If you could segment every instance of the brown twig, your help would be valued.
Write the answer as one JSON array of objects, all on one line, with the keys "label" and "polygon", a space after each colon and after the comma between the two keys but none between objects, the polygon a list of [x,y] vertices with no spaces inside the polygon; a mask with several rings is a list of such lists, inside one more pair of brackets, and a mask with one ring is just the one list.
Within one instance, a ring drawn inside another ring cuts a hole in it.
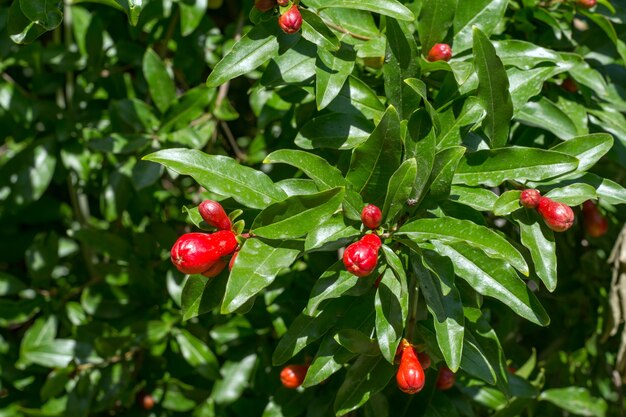
[{"label": "brown twig", "polygon": [[324,23],[331,28],[340,32],[348,35],[356,39],[360,40],[367,41],[371,40],[371,38],[367,36],[361,35],[351,32],[345,28],[341,26],[335,24],[324,20]]},{"label": "brown twig", "polygon": [[225,134],[230,146],[235,154],[237,160],[242,161],[246,159],[246,155],[241,151],[231,130],[227,123],[224,121],[220,121],[220,125]]}]

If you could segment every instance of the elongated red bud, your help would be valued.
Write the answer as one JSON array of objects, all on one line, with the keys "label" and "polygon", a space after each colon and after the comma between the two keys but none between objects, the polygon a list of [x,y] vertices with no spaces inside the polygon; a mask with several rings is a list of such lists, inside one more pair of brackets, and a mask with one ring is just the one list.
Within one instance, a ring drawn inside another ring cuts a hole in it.
[{"label": "elongated red bud", "polygon": [[280,377],[282,385],[287,388],[292,389],[298,388],[304,381],[308,369],[308,365],[299,365],[287,365],[281,370]]},{"label": "elongated red bud", "polygon": [[436,383],[436,388],[439,390],[446,390],[450,389],[454,385],[456,377],[454,373],[446,366],[442,366],[439,371]]},{"label": "elongated red bud", "polygon": [[595,238],[603,236],[608,230],[608,221],[606,217],[604,217],[594,202],[588,200],[583,203],[583,218],[585,230],[588,235]]},{"label": "elongated red bud", "polygon": [[368,275],[376,268],[378,257],[378,248],[361,240],[348,246],[344,252],[343,259],[344,265],[349,272],[359,277],[364,277]]},{"label": "elongated red bud", "polygon": [[597,4],[597,0],[577,0],[577,5],[584,8],[588,9],[592,8]]},{"label": "elongated red bud", "polygon": [[527,208],[532,209],[536,208],[539,202],[541,195],[539,191],[535,189],[526,189],[521,192],[520,197],[520,202],[523,207]]},{"label": "elongated red bud", "polygon": [[574,219],[574,214],[572,209],[565,204],[554,201],[546,197],[541,197],[537,209],[540,214],[544,219],[547,226],[551,229],[558,232],[562,232],[568,229],[572,226]]},{"label": "elongated red bud", "polygon": [[171,250],[171,261],[180,272],[187,274],[200,274],[209,270],[219,261],[221,257],[229,255],[237,248],[238,244],[237,240],[233,232],[229,231],[219,231],[213,234],[201,233],[188,233],[183,235],[176,241]]},{"label": "elongated red bud", "polygon": [[382,221],[382,214],[381,210],[376,206],[371,204],[367,204],[363,209],[361,214],[361,218],[362,222],[367,228],[371,229],[375,229],[379,227]]},{"label": "elongated red bud", "polygon": [[428,53],[427,60],[431,62],[440,61],[449,61],[452,56],[452,52],[451,48],[448,44],[442,43],[438,43],[433,46]]},{"label": "elongated red bud", "polygon": [[221,204],[215,201],[209,200],[205,200],[199,205],[198,209],[200,214],[205,222],[220,230],[230,230],[232,226],[231,220],[228,217]]},{"label": "elongated red bud", "polygon": [[398,388],[402,391],[409,394],[414,394],[420,391],[424,387],[425,381],[425,373],[416,355],[413,347],[409,345],[405,347],[402,353],[402,357],[400,363],[396,376]]},{"label": "elongated red bud", "polygon": [[292,34],[298,32],[302,25],[302,17],[297,5],[293,4],[290,9],[280,16],[278,23],[280,27],[284,32],[288,34]]}]

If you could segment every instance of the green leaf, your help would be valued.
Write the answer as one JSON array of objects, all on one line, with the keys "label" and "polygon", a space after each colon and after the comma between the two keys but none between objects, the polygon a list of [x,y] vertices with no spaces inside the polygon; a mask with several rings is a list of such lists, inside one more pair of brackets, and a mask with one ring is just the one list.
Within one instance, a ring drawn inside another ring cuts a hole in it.
[{"label": "green leaf", "polygon": [[428,187],[430,191],[429,200],[439,201],[448,199],[452,182],[459,163],[466,151],[466,148],[462,146],[454,146],[442,150],[436,153]]},{"label": "green leaf", "polygon": [[303,19],[302,30],[302,37],[322,48],[323,48],[333,51],[340,49],[340,42],[335,34],[318,15],[307,9],[301,8],[300,11]]},{"label": "green leaf", "polygon": [[517,190],[510,190],[501,194],[498,198],[493,205],[493,211],[494,215],[499,216],[504,216],[510,214],[515,211],[521,208],[520,199],[521,191]]},{"label": "green leaf", "polygon": [[21,358],[27,362],[32,363],[51,368],[66,368],[75,357],[76,341],[68,339],[55,339],[57,340],[47,341],[41,344],[24,347],[21,352]]},{"label": "green leaf", "polygon": [[612,180],[600,177],[594,174],[588,173],[574,180],[577,183],[585,183],[594,187],[598,196],[604,201],[609,204],[626,204],[626,189]]},{"label": "green leaf", "polygon": [[598,133],[582,136],[574,137],[551,148],[551,150],[573,156],[579,160],[579,164],[576,172],[582,172],[586,171],[596,164],[613,146],[613,139],[611,135],[606,133]]},{"label": "green leaf", "polygon": [[190,365],[202,376],[210,380],[218,379],[220,375],[218,361],[216,357],[206,344],[185,329],[179,329],[174,333],[182,355],[186,362]]},{"label": "green leaf", "polygon": [[533,261],[535,272],[550,292],[555,291],[557,284],[557,268],[556,247],[554,233],[545,225],[540,216],[527,210],[523,210],[514,214],[514,218],[520,227],[521,242],[530,252]]},{"label": "green leaf", "polygon": [[427,90],[427,86],[422,80],[413,78],[404,80],[404,81],[411,89],[414,92],[420,97],[423,102],[425,108],[431,118],[434,127],[436,131],[440,131],[441,129],[439,118],[439,116],[437,112],[428,100]]},{"label": "green leaf", "polygon": [[187,320],[209,312],[220,306],[224,295],[228,278],[228,274],[221,274],[217,277],[213,278],[208,278],[201,275],[191,275],[185,282],[182,292],[181,301],[181,305],[183,316],[183,320]]},{"label": "green leaf", "polygon": [[39,25],[46,30],[52,30],[59,26],[63,18],[63,15],[59,7],[59,2],[56,0],[19,0],[19,4],[22,12],[29,20]]},{"label": "green leaf", "polygon": [[482,150],[471,153],[466,153],[459,165],[454,178],[454,184],[497,186],[505,181],[512,180],[519,182],[532,181],[541,181],[574,171],[578,165],[578,160],[574,157],[558,152],[534,148],[512,147],[495,150]]},{"label": "green leaf", "polygon": [[338,344],[352,353],[372,356],[381,354],[379,348],[375,340],[371,339],[366,335],[358,330],[350,329],[345,329],[339,331],[334,337]]},{"label": "green leaf", "polygon": [[400,20],[413,21],[415,18],[411,10],[406,7],[396,0],[386,0],[384,3],[377,0],[337,0],[330,2],[323,0],[307,0],[307,6],[318,9],[331,8],[344,8],[368,11],[395,18]]},{"label": "green leaf", "polygon": [[392,365],[403,333],[408,313],[408,293],[406,289],[406,283],[402,284],[391,269],[387,269],[383,275],[376,292],[375,300],[376,322],[376,331],[378,343],[383,356]]},{"label": "green leaf", "polygon": [[364,288],[356,293],[368,291],[370,286],[358,285],[366,281],[346,271],[342,261],[338,261],[324,272],[315,283],[311,291],[307,305],[302,313],[312,317],[314,317],[319,314],[319,308],[322,302],[340,297],[348,292],[358,288]]},{"label": "green leaf", "polygon": [[282,270],[290,266],[300,253],[301,249],[299,243],[288,241],[266,241],[255,237],[246,241],[239,252],[237,260],[232,269],[227,285],[221,309],[222,314],[232,313],[273,282],[277,274]]},{"label": "green leaf", "polygon": [[338,51],[332,52],[320,47],[317,52],[315,89],[316,101],[318,110],[324,109],[335,99],[342,89],[346,81],[352,72],[355,64],[356,54],[354,47],[342,42],[341,47]]},{"label": "green leaf", "polygon": [[[461,367],[465,371],[481,379],[490,384],[498,386],[498,390],[493,390],[499,397],[501,394],[504,404],[506,401],[506,396],[502,392],[508,392],[508,376],[506,362],[504,356],[504,351],[494,330],[482,316],[479,316],[475,319],[470,319],[466,320],[466,329]],[[476,312],[480,315],[480,309]]]},{"label": "green leaf", "polygon": [[546,81],[554,77],[554,76],[567,70],[567,66],[558,66],[556,67],[542,67],[526,70],[522,70],[515,68],[510,68],[507,72],[510,86],[509,90],[511,95],[515,113],[516,116],[524,107],[528,103],[530,99],[540,94]]},{"label": "green leaf", "polygon": [[13,1],[9,9],[8,14],[7,30],[12,41],[18,44],[27,44],[33,41],[48,31],[42,26],[32,21],[24,15],[21,9],[19,0],[16,1]]},{"label": "green leaf", "polygon": [[17,278],[5,272],[0,272],[0,296],[14,295],[27,288],[26,284]]},{"label": "green leaf", "polygon": [[463,307],[460,296],[454,282],[454,270],[450,261],[439,256],[435,252],[426,251],[420,259],[414,259],[413,265],[419,284],[419,288],[424,296],[428,309],[433,317],[435,331],[439,347],[448,366],[453,372],[457,372],[461,363],[464,335],[464,322]]},{"label": "green leaf", "polygon": [[315,357],[311,363],[308,370],[304,381],[302,387],[307,388],[321,383],[326,380],[332,375],[337,372],[349,361],[353,359],[357,355],[340,345],[332,335],[327,335],[325,339],[322,341]]},{"label": "green leaf", "polygon": [[276,366],[284,363],[299,352],[308,345],[321,337],[336,324],[337,319],[351,304],[337,298],[326,304],[322,310],[315,318],[304,314],[297,316],[277,345],[272,357],[272,363]]},{"label": "green leaf", "polygon": [[459,185],[452,185],[450,192],[450,200],[466,205],[480,211],[490,211],[494,210],[494,205],[499,197],[494,192],[478,187],[470,187]]},{"label": "green leaf", "polygon": [[539,396],[539,400],[543,401],[547,401],[563,409],[576,415],[594,417],[604,417],[608,408],[605,399],[593,397],[587,389],[578,387],[569,387],[565,388],[557,388],[545,390]]},{"label": "green leaf", "polygon": [[166,149],[147,155],[142,159],[160,163],[180,174],[192,176],[197,182],[208,190],[222,195],[231,197],[243,205],[252,208],[262,209],[273,203],[284,200],[286,196],[284,192],[272,182],[266,174],[251,168],[239,165],[234,159],[222,156],[208,155],[198,150],[182,149]]},{"label": "green leaf", "polygon": [[407,200],[412,196],[412,192],[417,176],[417,162],[414,157],[403,162],[402,164],[390,178],[382,214],[383,221],[392,222],[396,215],[406,208]]},{"label": "green leaf", "polygon": [[418,32],[423,54],[426,55],[433,45],[443,41],[452,23],[457,7],[458,0],[425,0],[422,4],[421,12],[417,26]]},{"label": "green leaf", "polygon": [[325,159],[312,153],[298,150],[281,149],[273,152],[267,156],[263,162],[267,164],[276,163],[286,163],[299,169],[315,182],[320,189],[325,190],[337,187],[345,186],[346,182],[340,170],[333,166]]},{"label": "green leaf", "polygon": [[329,114],[317,117],[306,123],[300,130],[295,140],[296,145],[304,149],[325,148],[342,149],[340,150],[352,149],[366,141],[373,129],[372,123],[360,116],[342,114],[340,113],[331,113]]},{"label": "green leaf", "polygon": [[240,399],[243,393],[252,383],[252,379],[253,373],[257,365],[258,359],[256,354],[252,353],[240,359],[226,361],[222,366],[220,370],[222,378],[216,382],[210,395],[210,398],[214,399],[216,404],[231,404]]},{"label": "green leaf", "polygon": [[400,123],[397,111],[391,105],[374,131],[367,140],[353,151],[349,170],[346,178],[364,198],[369,204],[382,205],[383,200],[387,185],[392,175],[400,165],[400,157],[402,150],[402,143],[400,137]]},{"label": "green leaf", "polygon": [[407,223],[396,232],[396,236],[405,236],[418,244],[428,241],[439,241],[449,243],[463,242],[484,252],[488,258],[492,257],[504,260],[524,274],[529,275],[528,267],[522,255],[504,238],[489,228],[478,225],[470,221],[447,217],[431,219],[424,218]]},{"label": "green leaf", "polygon": [[455,53],[458,54],[472,47],[473,37],[473,28],[476,27],[487,36],[492,34],[504,16],[508,4],[508,0],[474,0],[470,2],[464,2],[459,5],[454,16],[453,28],[454,34],[453,44]]},{"label": "green leaf", "polygon": [[247,73],[255,69],[277,55],[279,50],[279,41],[278,37],[282,31],[278,30],[278,26],[276,18],[255,26],[235,44],[227,54],[213,69],[206,82],[208,87],[216,87],[236,77]]},{"label": "green leaf", "polygon": [[480,102],[487,112],[483,124],[492,148],[499,148],[504,146],[508,141],[510,121],[513,115],[513,105],[509,90],[509,83],[507,75],[501,60],[497,55],[494,47],[486,35],[477,27],[473,28],[473,46],[475,61],[474,60],[475,69],[478,75],[479,83],[477,95]]},{"label": "green leaf", "polygon": [[322,250],[329,251],[336,250],[347,245],[360,235],[360,230],[354,226],[346,223],[343,214],[339,213],[331,217],[314,228],[308,233],[305,242],[305,246],[304,250],[308,252],[316,250]]},{"label": "green leaf", "polygon": [[251,228],[251,232],[258,236],[270,239],[294,239],[305,235],[312,229],[324,221],[339,209],[344,197],[345,190],[342,186],[315,194],[289,197],[283,201],[271,205],[263,210],[255,219]]},{"label": "green leaf", "polygon": [[20,351],[23,352],[28,349],[35,348],[40,345],[53,342],[57,334],[58,321],[55,316],[48,316],[47,318],[41,317],[34,322],[32,326],[28,328],[23,337],[20,346]]},{"label": "green leaf", "polygon": [[527,103],[515,114],[515,119],[525,124],[547,130],[561,139],[567,140],[577,135],[577,130],[575,124],[564,111],[559,108],[552,101],[542,96],[538,101],[532,101]]},{"label": "green leaf", "polygon": [[550,321],[546,312],[536,297],[512,268],[504,261],[491,257],[483,252],[468,246],[459,244],[443,244],[439,242],[432,242],[440,254],[448,257],[454,265],[455,273],[466,281],[480,294],[495,298],[511,308],[514,312],[532,322],[546,327]]},{"label": "green leaf", "polygon": [[203,17],[206,15],[208,3],[207,0],[192,0],[191,4],[183,2],[177,2],[180,9],[180,19],[181,33],[183,37],[187,36],[193,32],[194,32],[201,22]]},{"label": "green leaf", "polygon": [[441,130],[437,138],[437,143],[438,149],[444,149],[453,146],[461,145],[463,139],[469,130],[470,130],[484,119],[486,113],[485,110],[476,97],[471,96],[465,101],[457,117],[454,113],[452,108],[445,112],[442,112],[440,117],[441,123]]},{"label": "green leaf", "polygon": [[340,416],[358,408],[368,401],[371,396],[385,387],[396,371],[395,367],[384,360],[382,356],[360,356],[349,369],[343,383],[338,390],[334,405],[336,415]]},{"label": "green leaf", "polygon": [[576,183],[557,188],[552,189],[544,195],[558,202],[571,206],[577,206],[588,200],[593,200],[597,199],[597,194],[595,188],[589,184],[581,183]]},{"label": "green leaf", "polygon": [[166,65],[161,59],[159,55],[151,49],[147,49],[143,59],[143,72],[149,87],[151,96],[160,112],[165,113],[176,98],[176,93],[175,86],[169,75]]}]

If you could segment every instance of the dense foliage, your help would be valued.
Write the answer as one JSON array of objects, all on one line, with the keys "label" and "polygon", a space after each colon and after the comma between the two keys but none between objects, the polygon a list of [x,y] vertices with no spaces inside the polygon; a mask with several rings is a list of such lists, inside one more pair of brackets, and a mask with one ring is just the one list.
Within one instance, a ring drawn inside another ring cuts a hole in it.
[{"label": "dense foliage", "polygon": [[[626,380],[626,232],[620,230],[626,217],[626,4],[601,0],[591,9],[567,0],[303,0],[298,2],[302,20],[281,21],[294,2],[262,12],[250,1],[192,0],[0,0],[0,224],[0,417],[130,415],[177,416],[481,416],[623,416],[626,405],[622,385]],[[197,207],[204,199],[218,200],[229,215],[241,246],[235,263],[215,278],[180,273],[170,261],[171,246],[184,233],[216,230],[203,221]],[[375,233],[382,239],[373,271],[360,278],[345,269],[342,249]],[[538,189],[542,195],[572,208],[576,219],[571,226],[552,209],[519,202],[524,188]],[[398,353],[432,363],[423,380],[396,379]],[[362,225],[361,210],[368,203],[381,208],[382,224],[372,232]],[[452,45],[452,60],[444,47],[429,53],[439,43]]]}]

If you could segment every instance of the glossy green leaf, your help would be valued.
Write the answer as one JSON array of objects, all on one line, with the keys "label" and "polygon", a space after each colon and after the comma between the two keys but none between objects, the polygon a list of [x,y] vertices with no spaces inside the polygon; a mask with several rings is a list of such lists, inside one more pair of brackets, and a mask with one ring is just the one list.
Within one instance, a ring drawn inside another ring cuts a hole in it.
[{"label": "glossy green leaf", "polygon": [[454,47],[453,52],[458,54],[472,47],[473,37],[473,27],[480,29],[487,37],[492,34],[504,16],[508,4],[508,0],[474,0],[471,2],[461,2],[454,16],[453,28],[454,34],[453,45]]},{"label": "glossy green leaf", "polygon": [[254,220],[251,229],[255,235],[269,239],[294,239],[305,235],[312,229],[327,219],[339,209],[344,197],[344,188],[340,187],[315,194],[289,197],[283,201],[271,205],[263,210]]},{"label": "glossy green leaf", "polygon": [[262,290],[271,284],[279,272],[285,268],[289,267],[301,252],[300,244],[289,241],[270,241],[254,238],[246,241],[240,250],[229,277],[221,309],[222,314],[234,312]]},{"label": "glossy green leaf", "polygon": [[571,206],[577,206],[588,200],[593,200],[597,199],[596,189],[591,185],[583,183],[575,183],[562,187],[551,189],[545,196],[564,204]]},{"label": "glossy green leaf", "polygon": [[425,56],[435,43],[440,43],[444,40],[447,33],[452,24],[457,7],[458,0],[425,0],[422,5],[421,13],[418,21],[417,28],[422,48],[422,52]]},{"label": "glossy green leaf", "polygon": [[610,150],[613,145],[613,138],[608,134],[602,133],[594,134],[576,137],[556,145],[551,150],[570,155],[578,159],[580,161],[576,172],[583,172],[588,170],[594,165]]},{"label": "glossy green leaf", "polygon": [[513,115],[513,105],[509,90],[509,83],[507,75],[501,60],[497,55],[494,47],[486,35],[477,27],[473,28],[473,48],[475,60],[474,65],[479,78],[478,93],[478,99],[486,111],[486,116],[483,122],[483,126],[489,139],[492,148],[499,148],[504,146],[508,141],[510,121]]},{"label": "glossy green leaf", "polygon": [[376,320],[376,331],[378,343],[383,356],[389,363],[393,364],[397,349],[402,337],[408,313],[408,293],[406,290],[406,284],[402,285],[399,280],[391,269],[387,269],[383,275],[376,292],[375,302]]},{"label": "glossy green leaf", "polygon": [[441,122],[441,130],[437,138],[437,143],[438,149],[444,149],[448,147],[461,145],[463,139],[467,132],[483,120],[486,114],[485,110],[480,103],[475,97],[469,97],[464,103],[459,115],[455,116],[452,108],[447,111],[442,113],[440,117]]},{"label": "glossy green leaf", "polygon": [[375,0],[338,0],[330,2],[322,0],[308,0],[307,5],[316,9],[333,8],[341,8],[354,9],[368,11],[395,18],[401,20],[413,21],[415,17],[409,9],[396,0],[389,0],[382,2]]},{"label": "glossy green leaf", "polygon": [[181,353],[183,357],[199,374],[208,379],[213,380],[219,378],[219,364],[217,358],[205,343],[186,330],[180,329],[174,333],[177,342],[180,348]]},{"label": "glossy green leaf", "polygon": [[301,313],[291,324],[288,330],[278,343],[272,357],[272,364],[279,365],[284,363],[303,349],[308,345],[321,337],[333,327],[336,323],[337,318],[349,307],[349,304],[342,300],[333,300],[325,305],[323,309],[315,318]]},{"label": "glossy green leaf", "polygon": [[445,244],[434,242],[437,252],[450,258],[454,265],[455,273],[466,281],[480,294],[498,299],[519,315],[534,323],[544,326],[548,325],[550,320],[545,310],[535,296],[512,268],[505,261],[492,257],[474,248],[460,244]]},{"label": "glossy green leaf", "polygon": [[514,68],[510,68],[507,72],[510,84],[509,88],[516,116],[523,110],[531,98],[538,96],[543,90],[545,82],[558,74],[566,71],[568,66],[557,66],[555,67],[541,67],[525,70]]},{"label": "glossy green leaf", "polygon": [[304,149],[324,148],[343,149],[351,149],[358,146],[367,140],[371,132],[374,128],[370,121],[358,116],[333,113],[314,118],[303,126],[295,139],[295,143],[300,147]]},{"label": "glossy green leaf", "polygon": [[405,236],[418,244],[427,241],[439,241],[449,243],[463,242],[484,252],[486,257],[491,257],[506,261],[524,274],[529,275],[528,267],[522,255],[504,238],[492,230],[469,221],[448,217],[430,219],[424,218],[407,223],[399,229],[396,235]]},{"label": "glossy green leaf", "polygon": [[493,205],[493,211],[494,215],[499,216],[504,216],[510,214],[515,211],[521,209],[520,199],[521,191],[517,190],[510,190],[501,194],[498,198]]},{"label": "glossy green leaf", "polygon": [[308,152],[296,150],[283,149],[271,153],[265,158],[264,163],[283,163],[291,165],[301,170],[322,189],[328,189],[345,186],[346,182],[340,170],[333,166],[323,158]]},{"label": "glossy green leaf", "polygon": [[75,357],[75,352],[77,345],[76,340],[66,339],[56,339],[51,341],[47,341],[43,343],[26,347],[21,352],[21,356],[25,361],[46,367],[55,368],[66,368]]},{"label": "glossy green leaf", "polygon": [[436,153],[430,178],[428,187],[430,191],[429,198],[435,201],[444,200],[448,198],[455,173],[458,165],[461,159],[466,152],[466,148],[462,146],[454,146],[442,150]]},{"label": "glossy green leaf", "polygon": [[344,84],[352,72],[354,67],[356,57],[356,53],[353,47],[341,42],[341,47],[338,51],[334,52],[329,51],[322,48],[318,49],[316,65],[316,98],[317,108],[320,110],[325,108],[335,99],[342,89]]},{"label": "glossy green leaf", "polygon": [[423,80],[411,78],[404,81],[411,89],[414,92],[420,97],[426,110],[431,118],[434,127],[436,131],[441,131],[441,124],[439,120],[439,116],[437,112],[428,100],[427,87]]},{"label": "glossy green leaf", "polygon": [[391,222],[395,217],[399,213],[406,207],[407,200],[412,196],[412,192],[417,176],[417,162],[414,157],[403,162],[402,164],[390,178],[384,205],[382,212],[384,221]]},{"label": "glossy green leaf", "polygon": [[227,274],[221,274],[217,277],[213,278],[208,278],[201,275],[191,275],[185,282],[182,293],[181,300],[181,306],[183,314],[183,320],[188,320],[197,316],[208,313],[220,306],[224,295],[228,278]]},{"label": "glossy green leaf", "polygon": [[358,330],[350,329],[345,329],[339,331],[334,337],[338,344],[352,353],[372,356],[381,354],[379,348],[375,340],[371,339],[366,335]]},{"label": "glossy green leaf", "polygon": [[589,391],[585,388],[577,387],[568,387],[566,388],[554,388],[543,391],[539,396],[539,400],[543,401],[547,401],[573,414],[581,416],[598,417],[605,417],[608,406],[604,399],[593,397]]},{"label": "glossy green leaf", "polygon": [[452,185],[450,192],[450,200],[466,205],[480,211],[490,211],[494,210],[494,205],[499,197],[495,193],[486,189],[478,187],[471,187],[459,185]]},{"label": "glossy green leaf", "polygon": [[183,2],[179,2],[178,5],[180,9],[180,14],[181,24],[180,22],[182,36],[187,36],[195,31],[200,24],[207,12],[208,0],[194,0],[189,3]]},{"label": "glossy green leaf", "polygon": [[19,5],[23,14],[31,21],[41,26],[46,30],[52,30],[59,26],[63,18],[63,15],[59,7],[59,2],[54,0],[19,0]]},{"label": "glossy green leaf", "polygon": [[306,39],[322,48],[333,51],[340,49],[340,42],[335,34],[318,15],[312,12],[308,9],[301,8],[300,11],[303,19],[302,30],[302,36]]},{"label": "glossy green leaf", "polygon": [[200,151],[187,149],[169,149],[156,152],[146,156],[142,159],[160,163],[180,174],[192,176],[198,183],[207,189],[222,195],[230,196],[243,205],[252,208],[262,209],[273,203],[284,200],[286,196],[284,192],[272,182],[266,174],[251,168],[239,165],[234,159],[222,156],[208,155]]},{"label": "glossy green leaf", "polygon": [[398,114],[394,107],[389,107],[383,118],[368,139],[353,151],[349,170],[346,178],[364,198],[368,203],[382,205],[383,200],[387,185],[392,175],[400,165],[400,158],[402,147],[400,136],[400,126]]},{"label": "glossy green leaf", "polygon": [[322,303],[327,300],[339,298],[347,292],[358,286],[361,280],[360,278],[346,271],[342,261],[338,261],[324,272],[315,283],[311,291],[307,305],[303,313],[314,318],[319,312],[319,308]]},{"label": "glossy green leaf", "polygon": [[518,182],[533,181],[539,181],[555,177],[575,170],[579,164],[576,158],[563,153],[533,148],[512,147],[503,149],[491,150],[483,150],[471,153],[466,153],[464,158],[460,162],[454,178],[454,184],[497,186],[508,180],[513,180]]},{"label": "glossy green leaf", "polygon": [[221,367],[220,372],[222,379],[216,381],[210,396],[214,399],[216,404],[230,404],[240,399],[243,393],[249,385],[253,383],[252,378],[256,365],[257,367],[258,358],[256,354],[252,353],[240,359],[226,361]]},{"label": "glossy green leaf", "polygon": [[382,356],[360,356],[349,369],[343,383],[339,389],[335,400],[334,407],[337,416],[343,415],[361,406],[375,393],[381,390],[385,387],[396,371],[396,367],[385,361]]},{"label": "glossy green leaf", "polygon": [[165,64],[161,59],[158,54],[151,49],[147,49],[143,59],[143,72],[149,87],[151,96],[160,112],[165,113],[176,98],[176,93],[175,86],[170,77]]},{"label": "glossy green leaf", "polygon": [[556,289],[557,283],[557,267],[556,248],[554,232],[547,227],[540,216],[527,210],[523,210],[514,214],[514,218],[520,227],[521,242],[530,252],[536,274],[541,280],[549,291],[552,292]]},{"label": "glossy green leaf", "polygon": [[432,315],[438,344],[448,367],[454,372],[458,370],[461,363],[463,349],[464,327],[463,307],[461,301],[460,295],[454,284],[454,270],[452,265],[447,259],[440,257],[435,253],[425,252],[423,257],[414,260],[413,265],[418,281],[419,288],[425,299],[428,309]]},{"label": "glossy green leaf", "polygon": [[516,113],[515,119],[525,124],[541,128],[549,131],[561,139],[567,140],[577,135],[577,131],[576,127],[568,115],[560,109],[551,101],[543,97],[536,101],[529,102]]},{"label": "glossy green leaf", "polygon": [[328,251],[336,250],[345,246],[355,240],[360,234],[360,230],[354,226],[346,223],[344,216],[340,213],[331,217],[314,228],[308,233],[305,242],[305,251],[323,250]]}]

